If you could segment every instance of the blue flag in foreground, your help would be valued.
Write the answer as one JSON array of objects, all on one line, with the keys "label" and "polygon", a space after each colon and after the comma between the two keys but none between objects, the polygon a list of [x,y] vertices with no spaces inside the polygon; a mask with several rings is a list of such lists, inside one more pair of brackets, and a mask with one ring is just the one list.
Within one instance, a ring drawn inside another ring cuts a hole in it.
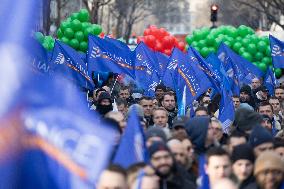
[{"label": "blue flag in foreground", "polygon": [[269,37],[270,41],[270,45],[271,51],[272,61],[275,69],[276,68],[284,68],[284,42],[276,38],[271,35]]},{"label": "blue flag in foreground", "polygon": [[132,59],[133,54],[130,49],[123,46],[119,48],[118,46],[122,44],[112,40],[108,39],[109,40],[102,39],[96,36],[91,36],[90,34],[89,39],[89,43],[87,59],[88,65],[88,71],[90,72],[97,71],[108,72],[112,72],[122,74],[126,74],[133,78],[135,78],[134,73],[134,63]]},{"label": "blue flag in foreground", "polygon": [[113,163],[118,164],[124,167],[124,168],[128,168],[131,165],[136,163],[143,162],[147,163],[149,161],[148,152],[146,146],[145,139],[142,126],[141,125],[137,115],[137,110],[134,108],[129,117],[128,116],[127,126],[123,135],[122,136],[120,143],[113,161]]},{"label": "blue flag in foreground", "polygon": [[224,87],[222,90],[220,105],[219,111],[219,115],[218,119],[219,119],[222,125],[223,132],[225,133],[229,133],[229,131],[230,127],[234,120],[234,113],[235,111],[232,99],[230,95],[228,93]]},{"label": "blue flag in foreground", "polygon": [[50,65],[50,71],[64,76],[67,79],[72,81],[77,85],[84,88],[91,89],[91,91],[94,87],[94,84],[88,73],[86,64],[83,60],[82,55],[78,53],[78,52],[67,45],[59,41],[56,41],[55,44],[53,52],[52,59]]},{"label": "blue flag in foreground", "polygon": [[264,82],[264,86],[266,86],[269,91],[269,94],[273,96],[274,94],[274,88],[278,86],[279,85],[278,81],[275,76],[274,72],[271,72],[273,71],[269,68],[268,67],[266,74],[265,73],[263,84]]},{"label": "blue flag in foreground", "polygon": [[155,94],[155,90],[156,86],[160,83],[160,81],[157,70],[154,66],[154,65],[158,63],[155,61],[155,55],[142,41],[136,48],[134,52],[135,54],[135,77],[138,84],[145,92],[144,92],[146,96],[151,96],[152,98]]}]

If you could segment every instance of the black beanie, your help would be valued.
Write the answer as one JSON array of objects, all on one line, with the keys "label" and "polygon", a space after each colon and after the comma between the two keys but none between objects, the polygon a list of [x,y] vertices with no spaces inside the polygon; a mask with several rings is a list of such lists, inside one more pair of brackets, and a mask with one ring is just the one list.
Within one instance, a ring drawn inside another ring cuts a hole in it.
[{"label": "black beanie", "polygon": [[249,138],[249,142],[253,148],[264,143],[271,142],[271,143],[273,142],[273,138],[271,134],[264,127],[260,126],[255,126],[251,133]]},{"label": "black beanie", "polygon": [[148,148],[148,149],[150,157],[151,158],[153,154],[159,151],[166,151],[171,152],[167,145],[163,142],[157,142],[159,141],[155,142]]},{"label": "black beanie", "polygon": [[262,116],[258,113],[253,111],[246,108],[238,108],[235,113],[235,118],[233,124],[236,128],[243,132],[245,131],[252,130],[254,126],[259,125],[261,124],[262,120]]},{"label": "black beanie", "polygon": [[248,144],[242,144],[235,146],[233,149],[231,157],[232,163],[234,163],[238,160],[244,159],[247,160],[252,161],[250,162],[254,163],[255,158],[252,147]]},{"label": "black beanie", "polygon": [[245,85],[241,87],[240,92],[241,94],[241,92],[245,92],[247,94],[251,95],[251,89],[249,85]]},{"label": "black beanie", "polygon": [[111,102],[112,102],[111,97],[111,95],[107,92],[103,92],[99,95],[98,99],[98,103],[99,103],[104,99],[109,99],[110,101]]},{"label": "black beanie", "polygon": [[150,127],[150,128],[146,130],[145,135],[146,140],[147,140],[152,137],[160,137],[165,143],[167,140],[167,138],[165,133],[162,128],[158,127]]}]

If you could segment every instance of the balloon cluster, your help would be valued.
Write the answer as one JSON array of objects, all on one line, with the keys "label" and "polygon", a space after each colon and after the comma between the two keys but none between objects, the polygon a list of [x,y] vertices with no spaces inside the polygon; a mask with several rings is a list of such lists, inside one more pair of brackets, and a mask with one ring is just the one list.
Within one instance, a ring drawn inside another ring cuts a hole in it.
[{"label": "balloon cluster", "polygon": [[167,32],[165,28],[157,28],[157,27],[153,25],[151,26],[150,26],[144,30],[144,35],[137,38],[137,43],[141,42],[142,41],[152,50],[161,52],[169,56],[171,53],[174,47],[176,47],[183,51],[185,50],[185,44],[184,42],[180,42],[173,36],[168,32]]},{"label": "balloon cluster", "polygon": [[74,13],[60,24],[60,28],[57,31],[57,35],[58,39],[66,44],[70,45],[73,48],[79,51],[86,52],[88,47],[88,36],[89,34],[98,35],[102,32],[102,27],[99,25],[90,23],[90,18],[89,13],[86,9],[82,9],[78,12]]},{"label": "balloon cluster", "polygon": [[34,37],[35,35],[36,40],[43,45],[44,48],[50,51],[51,50],[54,48],[55,39],[53,38],[51,37],[53,36],[45,36],[40,32],[35,32]]},{"label": "balloon cluster", "polygon": [[[236,52],[238,54],[254,64],[260,69],[265,72],[268,66],[272,68],[272,63],[271,52],[269,44],[269,37],[261,37],[257,36],[252,28],[242,25],[237,28],[230,26],[221,26],[217,28],[211,29],[206,27],[198,30],[195,30],[192,35],[188,35],[185,40],[186,40],[187,44],[192,46],[198,50],[203,57],[207,57],[211,52],[216,52],[221,42],[223,42]],[[275,75],[279,78],[282,74],[281,69],[274,69]]]}]

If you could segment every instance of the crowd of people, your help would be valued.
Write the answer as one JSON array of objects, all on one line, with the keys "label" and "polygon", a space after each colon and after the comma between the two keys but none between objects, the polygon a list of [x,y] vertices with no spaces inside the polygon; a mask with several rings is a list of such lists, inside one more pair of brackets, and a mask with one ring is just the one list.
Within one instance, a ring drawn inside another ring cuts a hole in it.
[{"label": "crowd of people", "polygon": [[111,163],[102,173],[97,184],[97,189],[190,189],[202,187],[208,179],[207,188],[215,189],[220,188],[233,189],[237,188],[244,189],[277,189],[284,188],[284,95],[284,86],[275,87],[273,95],[269,95],[269,90],[262,83],[261,79],[253,78],[251,85],[245,85],[241,87],[239,96],[235,95],[232,98],[235,110],[235,118],[228,134],[223,131],[222,125],[218,119],[220,98],[219,94],[212,96],[209,90],[193,102],[192,109],[188,108],[186,115],[178,116],[177,99],[174,91],[160,83],[156,88],[154,98],[143,96],[143,92],[130,85],[126,86],[112,81],[107,85],[97,89],[90,95],[91,109],[97,112],[104,119],[112,123],[122,135],[125,129],[129,113],[136,107],[140,122],[143,128],[150,159],[150,163],[142,162],[132,165],[126,169]]}]

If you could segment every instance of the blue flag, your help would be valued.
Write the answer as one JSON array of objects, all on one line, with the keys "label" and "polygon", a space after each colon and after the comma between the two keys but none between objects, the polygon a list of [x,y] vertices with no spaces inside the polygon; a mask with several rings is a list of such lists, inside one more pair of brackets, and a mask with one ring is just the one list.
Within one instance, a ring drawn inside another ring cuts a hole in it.
[{"label": "blue flag", "polygon": [[76,51],[67,45],[59,41],[56,41],[55,44],[53,51],[52,59],[50,65],[50,72],[57,74],[63,75],[65,78],[70,80],[77,84],[78,86],[89,89],[93,90],[94,86],[94,84],[87,70],[87,66],[85,62],[83,61],[82,56],[83,55],[78,54],[77,51]]},{"label": "blue flag", "polygon": [[239,95],[240,93],[240,77],[243,77],[242,73],[240,69],[237,68],[239,67],[235,64],[234,63],[230,57],[228,51],[227,51],[228,49],[225,44],[221,43],[220,47],[219,47],[217,55],[218,55],[218,57],[222,63],[224,70],[225,71],[229,81],[231,88],[233,94]]},{"label": "blue flag", "polygon": [[210,81],[211,81],[212,85],[212,86],[216,91],[220,91],[220,81],[221,79],[219,73],[214,70],[213,66],[212,66],[206,62],[200,54],[192,47],[191,46],[188,50],[188,54],[192,60],[197,62],[197,64],[200,68],[207,76]]},{"label": "blue flag", "polygon": [[266,74],[265,73],[263,84],[264,82],[264,86],[266,86],[269,91],[269,94],[273,96],[274,94],[274,88],[278,86],[279,86],[278,80],[276,79],[275,75],[270,68],[268,68]]},{"label": "blue flag", "polygon": [[271,51],[272,61],[275,69],[276,68],[284,68],[284,42],[276,38],[271,35],[269,37],[270,41],[270,45]]},{"label": "blue flag", "polygon": [[141,125],[137,115],[137,109],[136,111],[135,107],[128,118],[127,125],[124,133],[122,136],[120,143],[113,161],[113,163],[118,164],[124,167],[125,168],[127,168],[133,164],[141,162],[143,162],[147,163],[149,160],[148,154],[146,146],[145,139],[142,126]]},{"label": "blue flag", "polygon": [[205,168],[206,162],[206,158],[204,154],[199,156],[199,163],[198,168],[199,176],[201,179],[201,183],[199,188],[197,189],[210,189],[210,184],[209,177],[206,173]]},{"label": "blue flag", "polygon": [[169,87],[174,90],[177,91],[178,87],[177,89],[178,79],[177,81],[178,73],[178,62],[180,51],[179,53],[177,49],[174,49],[168,61],[168,63],[163,75],[162,82],[165,86]]},{"label": "blue flag", "polygon": [[133,78],[135,78],[134,73],[134,69],[133,54],[129,48],[124,47],[118,48],[118,42],[113,42],[112,40],[108,40],[102,39],[96,36],[93,36],[89,35],[89,43],[87,59],[88,65],[88,71],[90,72],[97,71],[108,72],[112,72],[122,74],[126,74]]},{"label": "blue flag", "polygon": [[220,105],[219,111],[219,115],[218,119],[219,119],[222,125],[223,132],[225,133],[229,133],[229,131],[230,127],[234,120],[234,115],[235,111],[232,99],[230,95],[228,93],[224,87],[222,90]]},{"label": "blue flag", "polygon": [[160,79],[162,79],[164,75],[165,71],[166,70],[169,59],[169,57],[168,57],[162,53],[158,52],[155,52],[156,57],[157,61],[158,64],[154,64],[154,66],[158,66],[159,67],[155,69],[159,70],[158,74]]},{"label": "blue flag", "polygon": [[135,75],[136,81],[140,87],[141,88],[145,91],[145,95],[147,96],[151,96],[151,97],[155,96],[155,90],[156,86],[160,83],[160,80],[156,69],[153,65],[158,63],[155,60],[155,56],[154,52],[150,51],[150,49],[142,42],[137,46],[134,52],[135,54]]}]

